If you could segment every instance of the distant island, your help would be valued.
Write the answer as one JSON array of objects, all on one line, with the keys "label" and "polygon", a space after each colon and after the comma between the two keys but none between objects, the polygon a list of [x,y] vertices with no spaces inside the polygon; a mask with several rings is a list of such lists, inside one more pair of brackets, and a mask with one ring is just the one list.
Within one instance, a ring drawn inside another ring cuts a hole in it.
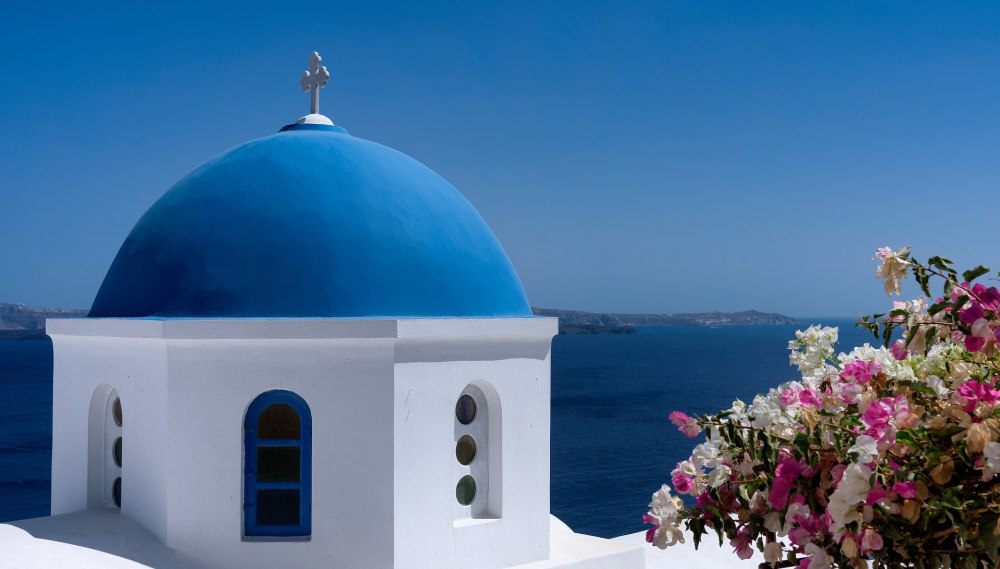
[{"label": "distant island", "polygon": [[[804,324],[800,320],[779,314],[762,312],[753,310],[730,313],[715,312],[705,313],[658,314],[610,314],[532,307],[533,313],[540,316],[559,317],[559,334],[636,334],[636,326],[714,326]],[[32,307],[20,304],[0,304],[0,339],[26,339],[44,337],[45,319],[50,318],[67,318],[86,317],[88,310]]]},{"label": "distant island", "polygon": [[702,313],[656,314],[608,314],[532,307],[533,313],[540,316],[551,316],[560,318],[560,334],[625,334],[636,333],[635,326],[749,326],[766,325],[803,324],[801,320],[775,313],[767,313],[754,310],[729,313],[716,312]]},{"label": "distant island", "polygon": [[89,311],[76,309],[40,308],[27,306],[22,304],[0,304],[0,339],[36,339],[44,337],[45,319],[50,318],[73,318],[86,316]]}]

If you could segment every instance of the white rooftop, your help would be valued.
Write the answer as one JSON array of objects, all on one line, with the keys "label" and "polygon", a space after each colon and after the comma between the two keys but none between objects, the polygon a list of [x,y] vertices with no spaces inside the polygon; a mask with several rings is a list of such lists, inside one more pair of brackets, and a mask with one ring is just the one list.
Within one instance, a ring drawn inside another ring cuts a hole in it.
[{"label": "white rooftop", "polygon": [[[63,569],[69,567],[76,569],[202,569],[200,565],[164,545],[145,529],[113,509],[94,509],[63,515],[23,520],[0,525],[0,569]],[[517,569],[545,569],[552,566],[569,567],[576,569],[599,569],[604,566],[596,552],[615,553],[633,550],[636,556],[644,555],[646,569],[747,569],[757,566],[762,559],[758,554],[748,560],[739,560],[728,546],[719,547],[713,535],[707,537],[696,552],[689,534],[685,542],[663,551],[646,543],[644,531],[608,540],[576,533],[552,516],[550,528],[551,559],[521,566]]]}]

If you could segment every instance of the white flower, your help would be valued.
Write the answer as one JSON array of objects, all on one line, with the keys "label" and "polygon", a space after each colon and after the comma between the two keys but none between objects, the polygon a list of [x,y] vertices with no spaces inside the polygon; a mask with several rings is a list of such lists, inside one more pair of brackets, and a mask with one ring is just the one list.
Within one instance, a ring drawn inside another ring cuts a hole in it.
[{"label": "white flower", "polygon": [[809,569],[833,569],[829,558],[826,554],[824,550],[814,543],[808,543],[805,548],[805,554],[811,557],[811,561],[808,565]]},{"label": "white flower", "polygon": [[717,488],[731,479],[732,471],[729,467],[723,464],[719,464],[708,476],[708,484],[713,488]]},{"label": "white flower", "polygon": [[717,446],[710,441],[707,441],[696,446],[692,452],[691,461],[696,469],[700,469],[703,467],[713,468],[719,465],[720,454]]},{"label": "white flower", "polygon": [[783,552],[781,544],[774,541],[770,541],[765,546],[763,552],[765,562],[775,564],[783,559]]},{"label": "white flower", "polygon": [[795,516],[800,516],[803,518],[809,518],[811,514],[811,510],[808,505],[800,502],[794,502],[789,505],[785,514],[784,519],[786,527],[790,527],[795,521]]},{"label": "white flower", "polygon": [[[945,377],[949,374],[945,361],[947,354],[946,344],[940,343],[940,340],[932,346],[924,359],[919,365],[921,374],[924,375],[935,375],[941,377]],[[939,314],[945,313],[943,311]]]},{"label": "white flower", "polygon": [[831,496],[827,507],[827,511],[834,523],[830,527],[835,536],[839,538],[847,523],[860,522],[862,518],[861,512],[857,510],[856,505],[865,501],[869,491],[869,478],[871,474],[871,469],[864,465],[852,462],[845,470],[837,487]]},{"label": "white flower", "polygon": [[684,544],[684,536],[678,526],[678,517],[683,504],[679,497],[671,495],[669,486],[665,484],[658,491],[653,494],[648,515],[656,521],[657,528],[654,533],[653,544],[662,549],[679,542]]},{"label": "white flower", "polygon": [[898,295],[900,292],[899,280],[907,276],[909,264],[907,260],[908,254],[910,247],[905,247],[897,251],[892,251],[887,247],[883,247],[878,250],[875,257],[882,261],[878,267],[876,273],[876,278],[884,279],[884,288],[888,296],[892,296],[893,292]]},{"label": "white flower", "polygon": [[878,457],[879,453],[877,446],[877,441],[872,437],[868,435],[859,435],[854,445],[848,449],[848,453],[858,453],[858,463],[868,463],[873,462]]},{"label": "white flower", "polygon": [[764,526],[768,531],[773,532],[783,537],[783,536],[787,535],[788,530],[788,526],[783,524],[780,513],[777,511],[770,511],[763,516],[763,522]]},{"label": "white flower", "polygon": [[663,523],[654,531],[653,544],[659,548],[664,549],[677,543],[684,543],[684,538],[683,533],[676,524],[670,523]]},{"label": "white flower", "polygon": [[865,501],[870,489],[869,480],[872,472],[869,467],[861,464],[853,463],[846,468],[841,479],[841,481],[835,492],[840,491],[844,493],[846,501],[850,504],[855,504]]},{"label": "white flower", "polygon": [[985,445],[983,452],[983,456],[985,461],[985,465],[982,476],[982,481],[988,481],[994,477],[1000,470],[1000,443],[996,442],[990,442]]},{"label": "white flower", "polygon": [[979,318],[971,325],[971,334],[974,336],[987,338],[993,334],[993,330],[989,327],[989,321],[985,318]]},{"label": "white flower", "polygon": [[679,472],[686,476],[690,478],[694,478],[699,474],[700,468],[696,466],[689,460],[678,462],[677,468],[672,472]]},{"label": "white flower", "polygon": [[649,505],[650,510],[649,515],[661,520],[675,518],[682,507],[682,502],[679,497],[672,496],[669,485],[663,484],[660,489],[652,494],[652,500]]},{"label": "white flower", "polygon": [[832,357],[834,352],[833,345],[837,342],[839,329],[835,327],[821,327],[815,324],[804,331],[796,331],[796,340],[790,341],[788,348],[792,351],[789,357],[791,365],[796,365],[803,377],[822,377],[826,371],[826,360]]},{"label": "white flower", "polygon": [[941,399],[946,399],[950,396],[950,391],[948,387],[942,379],[936,375],[931,375],[927,377],[926,383],[937,395]]}]

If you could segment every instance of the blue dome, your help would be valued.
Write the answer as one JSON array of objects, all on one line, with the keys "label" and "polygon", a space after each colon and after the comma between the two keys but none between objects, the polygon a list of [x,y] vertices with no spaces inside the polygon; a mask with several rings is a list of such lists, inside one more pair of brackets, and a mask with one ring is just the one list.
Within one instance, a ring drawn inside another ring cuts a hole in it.
[{"label": "blue dome", "polygon": [[352,136],[338,126],[292,125],[277,134],[245,143],[203,164],[172,187],[144,214],[123,243],[102,284],[89,314],[93,317],[530,317],[531,311],[520,282],[504,250],[476,210],[455,188],[427,167],[395,150]]}]

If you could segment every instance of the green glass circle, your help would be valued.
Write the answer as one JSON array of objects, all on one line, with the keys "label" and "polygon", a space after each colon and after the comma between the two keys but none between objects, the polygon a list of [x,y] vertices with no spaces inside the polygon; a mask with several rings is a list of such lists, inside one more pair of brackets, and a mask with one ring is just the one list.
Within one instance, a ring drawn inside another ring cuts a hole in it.
[{"label": "green glass circle", "polygon": [[120,468],[122,467],[122,437],[117,437],[113,445],[113,456],[115,464]]},{"label": "green glass circle", "polygon": [[477,452],[477,445],[475,440],[471,435],[465,434],[457,441],[456,448],[456,459],[463,465],[469,465],[474,459]]},{"label": "green glass circle", "polygon": [[456,496],[459,503],[464,506],[467,506],[471,504],[475,498],[476,492],[476,483],[474,477],[467,475],[461,478],[456,487]]}]

